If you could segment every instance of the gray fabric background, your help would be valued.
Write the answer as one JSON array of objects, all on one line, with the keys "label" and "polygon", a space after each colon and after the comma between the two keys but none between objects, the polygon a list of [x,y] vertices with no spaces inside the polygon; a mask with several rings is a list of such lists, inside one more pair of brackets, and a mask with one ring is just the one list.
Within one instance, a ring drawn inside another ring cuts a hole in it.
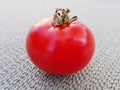
[{"label": "gray fabric background", "polygon": [[[0,90],[120,90],[120,1],[118,0],[0,0]],[[30,27],[36,22],[43,18],[49,17],[52,16],[56,7],[60,7],[65,8],[67,7],[71,9],[71,16],[76,15],[78,16],[80,21],[87,25],[91,30],[93,33],[96,40],[96,48],[94,56],[91,61],[89,65],[81,71],[75,74],[67,76],[58,76],[50,75],[36,68],[31,62],[26,52],[25,45],[25,41],[27,33]]]}]

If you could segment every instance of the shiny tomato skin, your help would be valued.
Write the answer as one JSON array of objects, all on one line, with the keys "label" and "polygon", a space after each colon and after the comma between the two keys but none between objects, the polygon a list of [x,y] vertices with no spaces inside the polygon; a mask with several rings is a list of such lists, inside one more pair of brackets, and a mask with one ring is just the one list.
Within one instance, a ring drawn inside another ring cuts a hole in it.
[{"label": "shiny tomato skin", "polygon": [[84,68],[89,62],[93,55],[95,47],[95,41],[93,36],[90,30],[84,25],[80,22],[79,21],[75,21],[72,23],[65,26],[55,26],[51,23],[53,23],[53,19],[52,18],[48,18],[40,21],[33,25],[28,34],[26,42],[26,46],[28,54],[31,59],[32,62],[39,68],[49,73],[53,74],[62,75],[71,74],[76,72]]}]

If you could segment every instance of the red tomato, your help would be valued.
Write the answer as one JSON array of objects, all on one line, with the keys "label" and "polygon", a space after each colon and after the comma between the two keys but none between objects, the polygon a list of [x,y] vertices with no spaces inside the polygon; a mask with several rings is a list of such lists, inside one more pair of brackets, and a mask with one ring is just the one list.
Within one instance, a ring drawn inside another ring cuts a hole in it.
[{"label": "red tomato", "polygon": [[27,37],[26,46],[28,54],[30,57],[33,63],[39,68],[49,73],[61,75],[69,74],[74,73],[84,68],[89,62],[92,57],[94,52],[95,44],[94,38],[90,30],[84,25],[80,22],[79,21],[75,21],[69,24],[67,24],[64,26],[57,26],[53,25],[53,18],[47,18],[49,19],[44,19],[35,24],[30,30]]}]

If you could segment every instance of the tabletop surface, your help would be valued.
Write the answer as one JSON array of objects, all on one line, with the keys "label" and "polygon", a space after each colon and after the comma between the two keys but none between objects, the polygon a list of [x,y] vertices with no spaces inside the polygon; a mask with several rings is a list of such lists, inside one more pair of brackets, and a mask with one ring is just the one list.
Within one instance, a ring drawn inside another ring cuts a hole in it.
[{"label": "tabletop surface", "polygon": [[[120,90],[120,1],[118,0],[0,0],[0,90]],[[55,8],[70,8],[71,10],[71,16],[77,15],[79,20],[89,27],[94,35],[96,43],[95,53],[90,63],[82,70],[74,74],[66,76],[57,76],[48,74],[41,70],[40,70],[33,65],[28,56],[26,52],[25,44],[26,36],[29,30],[34,23],[42,19],[43,18],[50,17],[53,15]]]}]

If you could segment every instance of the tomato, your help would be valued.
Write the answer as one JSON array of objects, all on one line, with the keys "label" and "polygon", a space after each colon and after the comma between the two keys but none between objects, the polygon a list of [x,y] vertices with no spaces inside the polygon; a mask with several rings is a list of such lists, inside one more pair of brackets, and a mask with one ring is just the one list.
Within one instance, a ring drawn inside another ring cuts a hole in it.
[{"label": "tomato", "polygon": [[[47,18],[40,21],[33,25],[28,34],[26,42],[26,46],[28,54],[31,59],[32,62],[39,68],[49,73],[53,74],[62,75],[71,74],[76,72],[82,69],[88,64],[92,57],[94,52],[95,46],[95,41],[93,35],[89,29],[87,27],[77,20],[74,20],[70,23],[66,22],[63,26],[63,23],[61,24],[58,22],[55,23],[55,17],[53,18]],[[68,21],[70,21],[69,19]]]}]

